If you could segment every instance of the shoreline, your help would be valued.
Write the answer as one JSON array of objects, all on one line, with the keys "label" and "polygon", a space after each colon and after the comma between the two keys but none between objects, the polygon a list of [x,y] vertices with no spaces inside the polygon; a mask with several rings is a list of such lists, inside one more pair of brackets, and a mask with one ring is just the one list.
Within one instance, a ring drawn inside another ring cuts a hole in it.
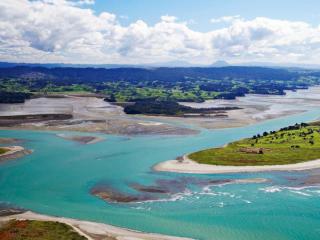
[{"label": "shoreline", "polygon": [[188,158],[188,155],[184,155],[182,160],[170,160],[159,163],[153,166],[154,171],[167,172],[183,173],[200,174],[213,174],[236,173],[241,173],[277,171],[299,171],[315,169],[320,168],[320,159],[312,160],[294,164],[274,165],[252,166],[227,166],[219,165],[201,164],[194,161]]},{"label": "shoreline", "polygon": [[62,223],[66,224],[70,226],[77,232],[81,235],[85,237],[89,240],[109,239],[122,240],[126,240],[132,239],[139,240],[190,240],[190,238],[177,237],[164,235],[160,234],[142,232],[114,226],[107,224],[80,220],[68,218],[51,216],[39,214],[29,211],[23,213],[14,215],[0,217],[0,223],[5,222],[16,219],[17,220],[26,220],[49,221],[53,221]]}]

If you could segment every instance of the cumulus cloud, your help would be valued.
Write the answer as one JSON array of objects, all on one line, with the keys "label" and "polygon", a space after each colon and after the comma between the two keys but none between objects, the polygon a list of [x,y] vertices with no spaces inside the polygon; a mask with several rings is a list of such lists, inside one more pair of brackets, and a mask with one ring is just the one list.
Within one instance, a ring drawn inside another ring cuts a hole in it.
[{"label": "cumulus cloud", "polygon": [[239,15],[235,15],[231,16],[225,16],[218,18],[213,18],[209,21],[212,23],[222,23],[220,22],[228,23],[233,22],[237,20],[241,20],[241,16]]},{"label": "cumulus cloud", "polygon": [[77,4],[82,5],[91,5],[95,4],[95,0],[80,0],[76,2]]},{"label": "cumulus cloud", "polygon": [[149,25],[141,19],[126,26],[121,25],[116,15],[108,12],[97,14],[84,6],[95,2],[90,0],[75,1],[57,0],[0,0],[0,60],[4,61],[45,62],[103,63],[138,63],[157,62],[173,60],[184,60],[196,63],[209,63],[219,59],[223,59],[235,62],[250,61],[298,62],[319,63],[320,50],[320,27],[315,27],[303,22],[297,22],[259,17],[248,21],[238,16],[228,16],[212,20],[212,22],[223,22],[227,24],[225,27],[206,32],[202,32],[191,30],[187,22],[182,22],[174,16],[162,16],[157,24]]}]

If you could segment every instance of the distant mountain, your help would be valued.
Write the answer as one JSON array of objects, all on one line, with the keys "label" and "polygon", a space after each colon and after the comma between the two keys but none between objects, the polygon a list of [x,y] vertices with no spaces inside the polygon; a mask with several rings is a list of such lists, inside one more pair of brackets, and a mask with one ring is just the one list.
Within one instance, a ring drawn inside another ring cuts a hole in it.
[{"label": "distant mountain", "polygon": [[169,68],[163,67],[150,69],[148,68],[114,68],[110,69],[102,68],[91,68],[57,67],[50,68],[46,67],[17,66],[15,67],[0,68],[0,78],[12,77],[16,78],[33,79],[49,79],[64,83],[70,81],[76,84],[86,83],[91,81],[95,82],[108,81],[148,81],[155,80],[166,82],[171,81],[175,81],[183,79],[187,76],[192,79],[198,79],[202,78],[213,79],[225,79],[226,77],[233,78],[270,80],[274,79],[285,80],[289,80],[298,76],[294,71],[290,71],[283,69],[256,67],[235,67],[231,66],[227,67],[201,67],[185,67]]},{"label": "distant mountain", "polygon": [[222,60],[219,60],[210,65],[210,67],[224,67],[229,66],[231,65],[227,62]]}]

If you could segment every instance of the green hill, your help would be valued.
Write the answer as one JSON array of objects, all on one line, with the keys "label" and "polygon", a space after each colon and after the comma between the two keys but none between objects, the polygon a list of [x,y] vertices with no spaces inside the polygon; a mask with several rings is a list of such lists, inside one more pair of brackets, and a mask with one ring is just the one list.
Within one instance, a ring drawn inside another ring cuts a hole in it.
[{"label": "green hill", "polygon": [[214,148],[201,151],[190,154],[189,158],[199,163],[217,165],[243,166],[276,165],[287,164],[291,164],[318,159],[320,159],[320,127],[318,123],[309,124],[303,123],[302,124],[298,124],[281,129],[279,131],[265,132],[260,135],[256,135],[251,138],[243,139],[239,141],[233,142],[222,148]]}]

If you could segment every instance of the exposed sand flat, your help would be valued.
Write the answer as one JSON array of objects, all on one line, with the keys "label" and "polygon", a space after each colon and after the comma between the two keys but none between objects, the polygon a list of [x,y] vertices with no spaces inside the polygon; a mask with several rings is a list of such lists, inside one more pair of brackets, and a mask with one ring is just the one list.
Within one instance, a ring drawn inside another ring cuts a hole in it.
[{"label": "exposed sand flat", "polygon": [[12,146],[8,147],[2,147],[4,148],[10,150],[2,154],[0,154],[0,162],[3,161],[7,160],[12,159],[18,158],[31,153],[31,151],[29,150],[27,150],[20,146]]},{"label": "exposed sand flat", "polygon": [[180,160],[171,160],[160,163],[154,166],[154,170],[158,171],[171,172],[185,173],[202,174],[209,174],[232,173],[255,172],[276,171],[297,171],[313,169],[320,168],[320,159],[311,161],[304,162],[293,164],[282,165],[250,166],[223,166],[204,164],[200,164],[196,162],[191,160],[185,155],[182,161]]},{"label": "exposed sand flat", "polygon": [[23,104],[0,104],[0,129],[20,129],[41,130],[95,132],[99,132],[109,134],[132,135],[184,135],[197,134],[198,131],[184,127],[156,121],[150,121],[142,116],[138,116],[126,115],[123,111],[122,107],[110,104],[101,99],[93,97],[84,97],[66,96],[63,98],[40,98],[28,100]]},{"label": "exposed sand flat", "polygon": [[138,124],[145,126],[158,126],[163,124],[164,123],[156,122],[139,122]]},{"label": "exposed sand flat", "polygon": [[122,240],[186,240],[190,238],[185,238],[175,237],[157,234],[147,233],[140,232],[105,224],[66,218],[59,217],[55,217],[37,214],[29,211],[24,213],[10,216],[0,217],[0,222],[8,221],[13,219],[22,220],[28,220],[51,221],[55,221],[70,225],[80,234],[84,236],[89,240],[113,239]]},{"label": "exposed sand flat", "polygon": [[87,136],[73,135],[61,134],[57,134],[57,136],[58,136],[65,139],[77,142],[83,144],[93,144],[104,140],[104,138],[92,136]]},{"label": "exposed sand flat", "polygon": [[180,104],[195,108],[229,107],[239,107],[242,108],[238,110],[226,111],[225,116],[208,118],[188,118],[183,121],[188,124],[194,124],[209,129],[239,127],[281,117],[304,112],[312,108],[319,106],[320,100],[320,86],[315,86],[308,89],[293,91],[286,91],[286,95],[270,95],[248,94],[244,97],[238,97],[234,100],[222,100],[224,99],[209,100],[202,103],[191,103],[183,102]]},{"label": "exposed sand flat", "polygon": [[[102,99],[91,96],[82,97],[78,96],[64,96],[64,98],[40,98],[28,100],[23,104],[0,104],[0,122],[0,129],[18,129],[66,131],[97,132],[110,134],[129,135],[184,135],[197,134],[198,131],[187,126],[195,126],[210,129],[239,127],[257,123],[265,120],[278,118],[306,111],[318,107],[320,102],[320,87],[310,87],[308,90],[288,91],[286,95],[281,96],[277,95],[257,95],[249,94],[244,97],[240,97],[234,100],[210,100],[203,103],[180,103],[184,105],[196,108],[229,107],[240,107],[241,109],[228,111],[224,111],[220,114],[215,114],[211,116],[201,117],[176,117],[154,116],[144,116],[126,115],[121,107],[106,102]],[[23,119],[11,119],[20,115],[27,116],[37,114],[39,118]],[[60,118],[68,118],[63,120]]]},{"label": "exposed sand flat", "polygon": [[18,139],[10,138],[0,138],[0,144],[13,144],[19,141]]}]

